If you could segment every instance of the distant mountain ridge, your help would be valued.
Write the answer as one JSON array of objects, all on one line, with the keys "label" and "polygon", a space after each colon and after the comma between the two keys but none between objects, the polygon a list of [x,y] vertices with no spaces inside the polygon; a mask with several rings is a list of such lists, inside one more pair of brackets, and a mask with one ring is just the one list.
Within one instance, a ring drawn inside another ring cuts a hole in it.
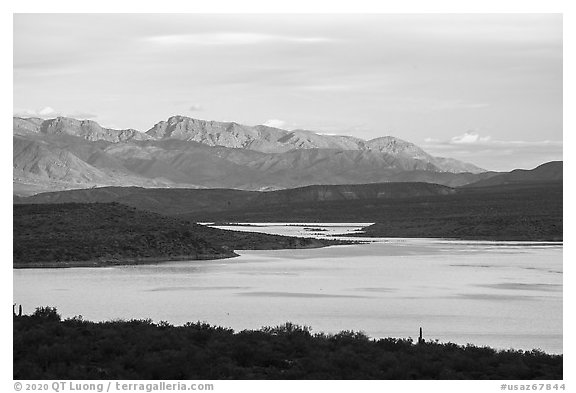
[{"label": "distant mountain ridge", "polygon": [[160,121],[144,133],[132,129],[118,130],[104,128],[94,121],[88,120],[79,120],[63,117],[43,121],[39,124],[40,119],[34,118],[30,119],[14,118],[14,130],[21,129],[47,134],[66,134],[81,137],[90,141],[103,140],[113,142],[124,142],[132,140],[147,140],[176,139],[201,143],[210,146],[219,146],[252,150],[268,153],[282,153],[295,149],[369,150],[419,160],[434,165],[436,170],[456,173],[461,172],[479,173],[486,171],[476,166],[451,159],[433,157],[414,144],[391,136],[380,137],[367,141],[354,137],[339,135],[323,135],[304,130],[289,131],[263,125],[251,126],[241,125],[234,122],[222,122],[201,120],[182,116],[172,116],[166,121]]},{"label": "distant mountain ridge", "polygon": [[90,120],[80,120],[63,117],[59,117],[53,119],[45,120],[34,118],[25,119],[21,118],[13,118],[14,133],[18,133],[24,130],[28,132],[33,132],[51,135],[64,134],[81,137],[87,140],[92,141],[102,140],[112,142],[123,142],[131,140],[148,140],[152,137],[133,129],[128,129],[118,130],[101,127],[97,122]]},{"label": "distant mountain ridge", "polygon": [[473,165],[451,159],[432,156],[414,144],[391,136],[380,137],[368,141],[348,136],[321,135],[307,130],[288,131],[266,126],[246,126],[231,122],[219,122],[194,119],[182,116],[174,116],[156,124],[145,133],[132,129],[117,130],[103,127],[91,120],[79,120],[61,117],[47,120],[36,118],[13,118],[14,168],[14,192],[22,196],[40,192],[100,186],[122,186],[204,188],[233,188],[249,190],[271,190],[319,184],[356,184],[395,181],[421,181],[458,186],[494,176],[494,172],[487,172]]},{"label": "distant mountain ridge", "polygon": [[161,121],[145,133],[156,139],[162,139],[171,138],[196,142],[212,146],[220,146],[253,150],[268,153],[283,153],[295,149],[317,149],[374,151],[412,159],[422,161],[421,168],[413,169],[424,169],[428,163],[427,169],[457,173],[462,172],[480,173],[485,171],[471,164],[464,163],[454,160],[433,157],[414,144],[391,136],[385,136],[366,141],[355,137],[340,135],[323,135],[305,130],[297,130],[289,131],[263,125],[247,126],[232,122],[221,122],[200,120],[182,116],[174,116],[165,121]]}]

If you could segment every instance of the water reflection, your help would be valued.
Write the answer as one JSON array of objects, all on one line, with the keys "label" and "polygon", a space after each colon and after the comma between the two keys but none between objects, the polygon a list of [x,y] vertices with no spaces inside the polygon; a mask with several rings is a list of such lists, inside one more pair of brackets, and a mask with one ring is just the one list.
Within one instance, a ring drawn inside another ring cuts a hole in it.
[{"label": "water reflection", "polygon": [[[102,268],[26,269],[14,271],[14,301],[23,304],[25,312],[31,312],[34,306],[55,305],[65,317],[81,315],[90,320],[149,318],[180,324],[199,320],[240,330],[279,325],[287,321],[310,326],[316,331],[362,330],[372,337],[415,337],[420,326],[424,327],[427,338],[466,344],[489,345],[501,348],[542,349],[549,352],[562,352],[562,246],[558,244],[536,245],[518,243],[468,242],[422,239],[378,239],[374,243],[316,249],[268,251],[241,251],[238,258],[214,261],[184,261],[149,265]],[[270,227],[252,227],[267,231],[311,234],[298,226]],[[326,233],[356,230],[354,226],[322,226]]]}]

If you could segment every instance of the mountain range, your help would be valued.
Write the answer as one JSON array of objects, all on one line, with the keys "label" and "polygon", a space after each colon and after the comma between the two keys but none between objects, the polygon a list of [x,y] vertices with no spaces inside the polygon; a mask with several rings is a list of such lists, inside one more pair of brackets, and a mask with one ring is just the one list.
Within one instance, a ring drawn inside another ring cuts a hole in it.
[{"label": "mountain range", "polygon": [[93,121],[61,117],[45,120],[37,118],[13,118],[13,171],[14,195],[32,195],[40,192],[108,186],[135,186],[151,188],[230,188],[248,190],[274,190],[318,184],[354,184],[388,182],[431,182],[453,187],[472,183],[498,175],[467,163],[448,158],[432,156],[414,144],[392,136],[385,136],[367,141],[349,136],[324,135],[305,130],[289,131],[263,125],[248,126],[230,122],[205,121],[181,116],[175,116],[157,123],[145,133],[130,128],[118,130],[103,127]]}]

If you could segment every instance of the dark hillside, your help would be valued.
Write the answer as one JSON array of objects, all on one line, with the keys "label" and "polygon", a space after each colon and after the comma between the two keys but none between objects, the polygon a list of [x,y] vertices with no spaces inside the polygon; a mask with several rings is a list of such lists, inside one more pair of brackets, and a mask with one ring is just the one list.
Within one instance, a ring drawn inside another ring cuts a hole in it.
[{"label": "dark hillside", "polygon": [[462,189],[453,194],[389,199],[373,199],[295,203],[288,205],[274,205],[262,206],[258,209],[243,209],[224,212],[200,212],[186,215],[187,219],[202,221],[252,222],[375,222],[376,224],[366,229],[366,236],[383,237],[423,237],[492,240],[524,240],[561,241],[563,237],[563,182],[548,182]]},{"label": "dark hillside", "polygon": [[383,199],[395,199],[425,196],[446,195],[454,194],[456,191],[451,188],[437,184],[427,183],[376,183],[372,184],[326,185],[316,185],[298,188],[259,193],[255,201],[252,205],[260,206],[265,205],[284,204],[284,205],[297,203],[308,202]]},{"label": "dark hillside", "polygon": [[312,248],[346,243],[341,241],[299,238],[253,233],[227,231],[191,223],[185,220],[140,210],[116,203],[104,203],[82,204],[71,203],[67,204],[14,205],[14,267],[47,267],[98,266],[118,264],[129,264],[175,260],[216,259],[236,256],[233,249],[269,249]]},{"label": "dark hillside", "polygon": [[509,184],[529,183],[555,181],[562,181],[563,177],[563,161],[553,161],[541,165],[531,170],[516,169],[508,173],[499,174],[490,178],[481,180],[464,186],[465,187],[485,187]]},{"label": "dark hillside", "polygon": [[115,202],[141,209],[163,214],[171,215],[192,212],[200,210],[214,210],[218,211],[241,208],[258,196],[259,192],[228,189],[194,189],[160,188],[122,187],[104,187],[100,188],[84,189],[44,193],[28,197],[14,197],[14,202],[20,204],[83,203],[106,203]]},{"label": "dark hillside", "polygon": [[162,214],[177,215],[199,212],[221,212],[242,209],[259,209],[264,205],[290,204],[304,202],[337,201],[371,199],[390,199],[423,196],[446,195],[455,193],[454,189],[442,185],[427,183],[375,183],[371,184],[335,185],[318,185],[274,191],[262,192],[227,189],[189,189],[165,188],[111,187],[44,193],[28,197],[14,197],[14,202],[19,204],[60,203],[71,203],[118,202],[129,206]]},{"label": "dark hillside", "polygon": [[[15,198],[16,204],[74,202],[116,202],[142,209],[183,218],[195,222],[372,222],[379,223],[367,230],[367,236],[408,237],[438,237],[493,240],[562,240],[563,190],[563,181],[524,181],[492,186],[456,188],[427,183],[382,183],[355,185],[320,185],[266,192],[259,192],[224,189],[149,189],[133,187],[125,188],[112,187],[41,194],[26,198]],[[546,173],[555,172],[556,163],[552,163],[538,170]],[[244,243],[242,247],[249,246],[252,239]]]},{"label": "dark hillside", "polygon": [[562,182],[550,182],[548,183],[519,184],[477,188],[462,190],[452,200],[420,201],[407,202],[386,211],[386,217],[382,217],[372,226],[365,228],[365,235],[377,237],[427,237],[478,240],[537,241],[563,241],[563,189]]},{"label": "dark hillside", "polygon": [[212,259],[236,256],[232,251],[210,243],[198,236],[195,229],[200,226],[193,225],[185,221],[112,203],[113,204],[63,204],[41,205],[14,205],[14,240],[14,267],[31,267],[44,266],[63,267],[80,263],[87,266],[95,266],[122,263],[136,263],[146,261],[187,258],[185,259]]}]

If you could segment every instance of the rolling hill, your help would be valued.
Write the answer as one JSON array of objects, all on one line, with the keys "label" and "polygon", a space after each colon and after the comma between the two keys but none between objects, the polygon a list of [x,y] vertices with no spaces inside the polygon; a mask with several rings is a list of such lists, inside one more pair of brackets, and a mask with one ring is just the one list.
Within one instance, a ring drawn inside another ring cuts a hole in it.
[{"label": "rolling hill", "polygon": [[508,173],[504,173],[466,185],[466,187],[482,187],[512,184],[553,181],[562,181],[563,177],[563,161],[553,161],[541,165],[531,170],[516,169]]},{"label": "rolling hill", "polygon": [[207,214],[214,212],[226,212],[240,210],[256,210],[269,206],[276,208],[283,206],[287,208],[293,204],[322,202],[382,199],[390,200],[423,196],[448,195],[456,193],[455,189],[435,184],[423,183],[380,183],[378,184],[346,185],[320,185],[274,191],[262,192],[227,189],[181,189],[122,187],[109,187],[37,194],[29,197],[15,197],[14,202],[19,204],[102,203],[116,202],[137,208],[162,214],[177,215],[194,213]]},{"label": "rolling hill", "polygon": [[155,263],[163,261],[230,258],[236,256],[233,249],[280,249],[320,247],[346,243],[338,240],[323,240],[221,230],[200,225],[178,218],[165,216],[116,203],[67,203],[63,204],[41,204],[15,205],[13,211],[13,266],[17,268],[62,267],[85,266],[91,267],[128,264]]},{"label": "rolling hill", "polygon": [[506,240],[561,241],[563,237],[563,185],[561,180],[540,182],[530,181],[492,186],[452,188],[428,183],[390,183],[355,185],[320,185],[274,191],[263,192],[223,189],[152,189],[132,187],[113,187],[46,193],[24,198],[15,196],[14,202],[18,204],[43,204],[71,202],[81,203],[116,202],[141,209],[183,218],[196,222],[375,222],[373,226],[366,228],[364,236],[385,237],[436,237],[483,240]]}]

